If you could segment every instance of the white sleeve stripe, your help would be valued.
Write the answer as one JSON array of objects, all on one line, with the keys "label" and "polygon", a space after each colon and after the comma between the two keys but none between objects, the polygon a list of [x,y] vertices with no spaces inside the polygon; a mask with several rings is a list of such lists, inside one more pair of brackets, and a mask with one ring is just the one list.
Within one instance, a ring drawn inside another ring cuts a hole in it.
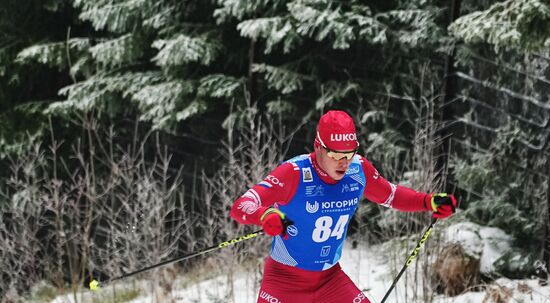
[{"label": "white sleeve stripe", "polygon": [[397,186],[395,184],[388,182],[389,183],[391,188],[391,192],[389,196],[385,202],[382,205],[386,207],[391,207],[394,199],[395,197],[396,190]]},{"label": "white sleeve stripe", "polygon": [[259,205],[261,205],[261,199],[260,197],[254,189],[249,189],[244,195],[243,193],[243,197],[251,198],[253,201]]},{"label": "white sleeve stripe", "polygon": [[250,192],[254,195],[256,202],[257,200],[258,205],[259,205],[263,204],[261,202],[261,198],[258,194],[254,189],[250,189]]}]

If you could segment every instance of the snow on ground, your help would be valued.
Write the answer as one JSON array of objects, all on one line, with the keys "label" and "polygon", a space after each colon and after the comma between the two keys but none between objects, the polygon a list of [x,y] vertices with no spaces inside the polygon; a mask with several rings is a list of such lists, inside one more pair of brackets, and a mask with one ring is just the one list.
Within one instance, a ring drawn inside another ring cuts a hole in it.
[{"label": "snow on ground", "polygon": [[[347,242],[341,262],[344,270],[373,303],[380,302],[394,279],[397,271],[401,268],[406,259],[402,254],[397,255],[387,243],[381,245],[361,246],[353,250]],[[238,272],[234,275],[232,292],[228,289],[227,276],[221,276],[196,283],[191,283],[187,277],[183,277],[173,285],[188,285],[172,292],[172,298],[179,303],[203,303],[216,302],[255,303],[257,298],[258,284],[258,277],[245,272]],[[454,297],[437,296],[432,303],[498,303],[517,302],[550,303],[550,286],[541,287],[536,280],[511,280],[502,277],[487,287],[488,291],[477,292],[473,291]],[[482,272],[492,272],[492,263],[510,248],[511,238],[500,230],[495,228],[481,227],[472,223],[460,223],[446,227],[444,238],[451,242],[459,242],[471,253],[480,257]],[[422,302],[422,286],[414,280],[417,262],[413,262],[401,279],[386,302]],[[128,302],[135,303],[151,303],[156,302],[153,296],[146,294]],[[50,303],[69,303],[74,302],[69,296],[57,298]],[[488,300],[488,293],[502,296],[504,301]],[[100,291],[107,292],[111,291],[107,288]],[[419,263],[424,259],[419,256]],[[420,255],[425,251],[421,250]]]},{"label": "snow on ground", "polygon": [[512,237],[498,228],[486,227],[482,227],[476,224],[469,222],[461,222],[448,227],[445,230],[445,234],[444,238],[449,242],[460,243],[465,250],[471,255],[478,257],[480,260],[480,270],[484,273],[489,273],[493,271],[493,262],[504,255],[511,248]]}]

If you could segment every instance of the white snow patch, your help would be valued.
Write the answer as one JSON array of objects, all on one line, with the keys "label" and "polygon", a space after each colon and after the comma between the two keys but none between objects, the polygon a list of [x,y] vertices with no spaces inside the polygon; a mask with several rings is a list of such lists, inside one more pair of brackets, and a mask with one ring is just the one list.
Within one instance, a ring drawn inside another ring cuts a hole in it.
[{"label": "white snow patch", "polygon": [[480,269],[482,273],[488,274],[494,272],[494,268],[493,263],[505,254],[511,247],[512,237],[501,230],[497,228],[481,226],[470,222],[461,222],[447,227],[445,231],[445,239],[450,243],[460,243],[467,253],[480,259]]}]

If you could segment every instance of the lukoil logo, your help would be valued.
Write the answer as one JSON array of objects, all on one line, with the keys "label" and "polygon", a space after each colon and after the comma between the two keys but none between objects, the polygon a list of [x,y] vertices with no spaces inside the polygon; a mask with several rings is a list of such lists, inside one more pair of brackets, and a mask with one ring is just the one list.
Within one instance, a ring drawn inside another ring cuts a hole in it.
[{"label": "lukoil logo", "polygon": [[279,179],[272,175],[268,175],[265,179],[267,181],[273,184],[274,185],[279,185],[280,187],[284,187],[284,185]]},{"label": "lukoil logo", "polygon": [[346,134],[332,134],[330,135],[330,139],[332,142],[351,141],[356,141],[357,139],[357,137],[355,133],[350,133]]},{"label": "lukoil logo", "polygon": [[360,293],[354,298],[353,303],[359,303],[366,299],[366,297],[362,292]]},{"label": "lukoil logo", "polygon": [[260,298],[270,303],[283,303],[280,300],[274,297],[268,293],[264,291],[261,291],[260,294]]}]

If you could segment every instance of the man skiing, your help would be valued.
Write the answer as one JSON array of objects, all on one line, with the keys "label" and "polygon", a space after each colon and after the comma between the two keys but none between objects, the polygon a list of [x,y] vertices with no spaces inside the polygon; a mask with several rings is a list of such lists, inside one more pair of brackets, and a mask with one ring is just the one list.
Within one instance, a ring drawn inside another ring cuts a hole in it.
[{"label": "man skiing", "polygon": [[329,111],[319,119],[314,146],[314,152],[294,157],[276,168],[262,181],[251,188],[234,202],[230,215],[240,223],[261,225],[266,234],[273,236],[272,249],[266,260],[263,277],[257,302],[300,303],[346,303],[370,302],[366,297],[343,271],[338,263],[341,255],[348,226],[362,196],[373,202],[402,211],[432,211],[434,217],[445,218],[455,212],[456,200],[453,195],[421,193],[405,187],[393,184],[384,179],[367,159],[357,154],[359,145],[353,120],[348,114],[342,111]]}]

